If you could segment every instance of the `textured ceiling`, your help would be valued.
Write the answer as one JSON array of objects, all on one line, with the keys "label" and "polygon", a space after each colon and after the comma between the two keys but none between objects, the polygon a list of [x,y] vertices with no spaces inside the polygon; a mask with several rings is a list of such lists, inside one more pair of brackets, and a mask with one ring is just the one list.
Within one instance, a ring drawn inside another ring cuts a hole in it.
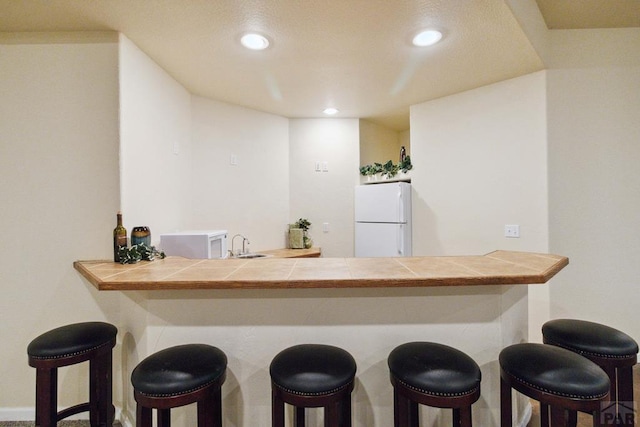
[{"label": "textured ceiling", "polygon": [[[503,0],[322,0],[261,0],[99,0],[0,0],[0,32],[59,31],[117,31],[123,33],[192,93],[288,117],[320,117],[325,106],[334,106],[341,110],[338,116],[364,118],[402,131],[409,127],[409,106],[418,103],[540,70],[543,64]],[[409,43],[414,34],[425,27],[435,27],[444,33],[443,41],[431,48],[415,48]],[[245,31],[257,31],[270,38],[271,48],[261,52],[248,51],[239,45],[239,38]]]}]

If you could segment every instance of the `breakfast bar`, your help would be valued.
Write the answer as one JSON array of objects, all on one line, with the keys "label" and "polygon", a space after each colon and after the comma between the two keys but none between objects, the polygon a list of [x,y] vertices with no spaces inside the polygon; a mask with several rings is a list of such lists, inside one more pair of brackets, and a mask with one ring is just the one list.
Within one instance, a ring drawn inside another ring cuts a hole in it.
[{"label": "breakfast bar", "polygon": [[568,264],[568,258],[557,255],[507,251],[495,251],[482,256],[413,257],[405,258],[278,258],[206,260],[175,257],[129,265],[122,265],[107,261],[77,261],[73,265],[85,278],[100,290],[175,290],[198,289],[262,289],[293,288],[387,288],[449,286],[507,285],[545,283]]},{"label": "breakfast bar", "polygon": [[[482,374],[480,399],[472,406],[474,425],[494,426],[499,424],[499,381],[498,354],[504,346],[528,340],[528,284],[547,283],[570,262],[565,256],[542,253],[497,250],[484,255],[389,258],[354,258],[290,257],[294,255],[319,256],[319,251],[300,252],[279,250],[263,252],[270,256],[251,259],[189,259],[174,257],[123,265],[108,261],[75,261],[74,266],[91,292],[119,291],[122,310],[120,330],[127,331],[122,340],[123,372],[128,373],[144,357],[171,346],[189,343],[203,343],[217,346],[228,355],[228,378],[222,389],[224,424],[232,426],[269,426],[271,405],[269,366],[274,356],[285,348],[298,344],[313,343],[334,345],[348,351],[356,359],[357,369],[353,399],[354,427],[385,427],[393,424],[393,394],[386,360],[393,348],[406,342],[425,341],[449,345],[469,355],[480,367]],[[424,407],[420,409],[426,425],[451,425],[450,414],[445,410]],[[516,399],[517,417],[524,420],[530,407],[526,399]],[[184,417],[183,425],[195,425],[194,414],[176,407],[175,417]],[[322,416],[311,410],[308,426],[322,425]],[[132,413],[135,402],[127,395],[124,413]],[[122,381],[123,389],[128,390],[130,385],[126,374]]]}]

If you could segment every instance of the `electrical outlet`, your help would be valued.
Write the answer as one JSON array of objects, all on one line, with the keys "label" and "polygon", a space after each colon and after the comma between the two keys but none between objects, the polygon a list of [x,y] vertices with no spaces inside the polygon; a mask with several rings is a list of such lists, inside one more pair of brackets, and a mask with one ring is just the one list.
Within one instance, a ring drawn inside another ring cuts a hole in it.
[{"label": "electrical outlet", "polygon": [[519,225],[505,225],[504,231],[504,235],[505,237],[514,238],[519,238],[520,234]]},{"label": "electrical outlet", "polygon": [[322,225],[322,229],[323,233],[328,233],[329,231],[329,224],[328,222],[324,222]]}]

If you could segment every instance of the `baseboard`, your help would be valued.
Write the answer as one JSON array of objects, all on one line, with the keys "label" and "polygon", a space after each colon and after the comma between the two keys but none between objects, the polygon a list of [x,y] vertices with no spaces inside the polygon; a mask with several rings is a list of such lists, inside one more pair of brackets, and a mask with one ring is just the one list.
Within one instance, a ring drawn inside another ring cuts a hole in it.
[{"label": "baseboard", "polygon": [[[0,408],[0,422],[11,421],[33,421],[35,418],[35,407],[25,407],[23,408]],[[69,420],[77,420],[88,419],[88,413],[84,413],[76,414],[67,418]],[[120,421],[122,416],[120,409],[116,407],[115,416],[115,421]],[[131,427],[133,426],[130,420],[124,420],[124,422],[121,421],[123,427]],[[60,408],[57,410],[61,410],[65,408]]]},{"label": "baseboard", "polygon": [[0,408],[0,421],[33,421],[35,417],[35,408]]}]

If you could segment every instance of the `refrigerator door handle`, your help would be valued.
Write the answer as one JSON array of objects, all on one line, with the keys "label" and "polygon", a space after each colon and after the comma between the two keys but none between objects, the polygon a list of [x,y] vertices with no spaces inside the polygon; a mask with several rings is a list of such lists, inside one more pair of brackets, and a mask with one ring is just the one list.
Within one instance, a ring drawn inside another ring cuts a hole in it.
[{"label": "refrigerator door handle", "polygon": [[398,190],[398,220],[399,222],[403,222],[405,221],[404,216],[404,205],[402,195],[402,190],[400,187]]},{"label": "refrigerator door handle", "polygon": [[400,223],[398,228],[397,226],[397,251],[400,256],[404,256],[403,250],[404,246],[404,236],[403,229],[404,225]]}]

